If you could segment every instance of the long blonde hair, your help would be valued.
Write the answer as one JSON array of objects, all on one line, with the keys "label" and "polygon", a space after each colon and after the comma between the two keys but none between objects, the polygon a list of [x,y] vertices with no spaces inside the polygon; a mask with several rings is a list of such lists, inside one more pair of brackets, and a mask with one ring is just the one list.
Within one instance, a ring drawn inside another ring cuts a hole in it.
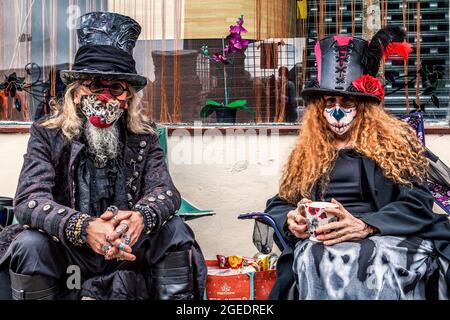
[{"label": "long blonde hair", "polygon": [[[382,107],[374,103],[362,102],[357,106],[358,110],[350,135],[349,145],[361,154],[373,160],[380,167],[387,178],[397,183],[411,186],[414,181],[423,182],[426,176],[428,164],[424,155],[425,151],[412,128],[407,124],[384,111]],[[281,197],[294,204],[302,197],[310,197],[312,189],[316,183],[326,181],[337,157],[334,134],[328,129],[327,122],[323,115],[325,103],[324,99],[317,99],[311,102],[304,113],[296,146],[290,155],[282,175],[279,192]]]},{"label": "long blonde hair", "polygon": [[[52,129],[61,129],[65,138],[70,141],[79,136],[84,122],[77,111],[77,107],[73,100],[74,91],[80,87],[81,83],[79,82],[74,82],[68,86],[63,99],[56,107],[54,113],[45,121],[41,125],[41,126]],[[141,102],[142,98],[142,94],[135,91],[133,87],[127,85],[130,97],[128,102],[127,115],[127,128],[132,132],[138,134],[154,134],[155,132],[151,125],[151,121],[145,114]]]}]

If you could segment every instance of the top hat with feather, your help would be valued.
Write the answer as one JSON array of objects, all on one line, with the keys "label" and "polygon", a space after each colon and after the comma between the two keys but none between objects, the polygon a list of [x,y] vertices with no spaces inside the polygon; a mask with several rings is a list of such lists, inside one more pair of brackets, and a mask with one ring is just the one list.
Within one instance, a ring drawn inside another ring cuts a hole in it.
[{"label": "top hat with feather", "polygon": [[144,88],[147,83],[147,78],[138,74],[135,67],[135,61],[133,57],[133,50],[140,33],[141,29],[140,25],[134,20],[127,16],[115,13],[107,12],[90,12],[80,17],[77,24],[77,31],[79,47],[76,54],[74,63],[71,70],[64,70],[60,73],[62,81],[67,84],[80,80],[88,79],[111,80],[122,80],[127,82],[138,91]]},{"label": "top hat with feather", "polygon": [[318,72],[318,76],[305,87],[301,93],[303,98],[307,100],[313,97],[328,95],[350,96],[379,103],[384,99],[384,90],[380,81],[377,77],[381,61],[395,55],[399,56],[406,60],[409,54],[412,50],[411,45],[405,41],[406,35],[405,31],[396,26],[389,26],[378,31],[369,42],[361,38],[349,36],[329,36],[317,42],[314,49]]}]

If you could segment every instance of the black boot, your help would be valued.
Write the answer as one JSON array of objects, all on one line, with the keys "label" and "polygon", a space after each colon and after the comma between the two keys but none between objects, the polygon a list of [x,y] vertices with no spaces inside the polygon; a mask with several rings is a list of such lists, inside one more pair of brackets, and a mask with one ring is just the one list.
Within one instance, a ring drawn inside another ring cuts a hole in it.
[{"label": "black boot", "polygon": [[194,285],[191,250],[184,250],[186,251],[171,252],[167,253],[163,260],[151,267],[150,286],[150,295],[153,300],[194,300]]},{"label": "black boot", "polygon": [[11,285],[12,293],[12,300],[54,300],[58,292],[57,284],[55,279],[48,277],[40,275],[27,275],[19,274],[15,273],[10,270]]}]

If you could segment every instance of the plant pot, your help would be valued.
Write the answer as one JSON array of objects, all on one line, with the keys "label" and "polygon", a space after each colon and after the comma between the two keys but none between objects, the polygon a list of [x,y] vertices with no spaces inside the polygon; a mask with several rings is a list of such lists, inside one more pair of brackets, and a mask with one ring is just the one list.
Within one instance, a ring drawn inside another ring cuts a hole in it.
[{"label": "plant pot", "polygon": [[216,119],[218,123],[236,123],[236,118],[237,110],[236,108],[230,109],[232,108],[220,107],[216,107],[214,108],[216,116]]}]

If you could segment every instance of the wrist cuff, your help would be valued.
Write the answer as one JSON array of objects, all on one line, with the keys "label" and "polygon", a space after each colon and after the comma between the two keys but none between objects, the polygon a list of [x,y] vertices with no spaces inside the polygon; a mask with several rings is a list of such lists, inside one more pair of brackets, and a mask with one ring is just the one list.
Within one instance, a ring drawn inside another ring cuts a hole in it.
[{"label": "wrist cuff", "polygon": [[135,206],[135,210],[141,213],[144,219],[144,230],[145,234],[150,234],[155,227],[156,225],[157,220],[157,216],[154,212],[151,207],[145,204],[138,204]]}]

